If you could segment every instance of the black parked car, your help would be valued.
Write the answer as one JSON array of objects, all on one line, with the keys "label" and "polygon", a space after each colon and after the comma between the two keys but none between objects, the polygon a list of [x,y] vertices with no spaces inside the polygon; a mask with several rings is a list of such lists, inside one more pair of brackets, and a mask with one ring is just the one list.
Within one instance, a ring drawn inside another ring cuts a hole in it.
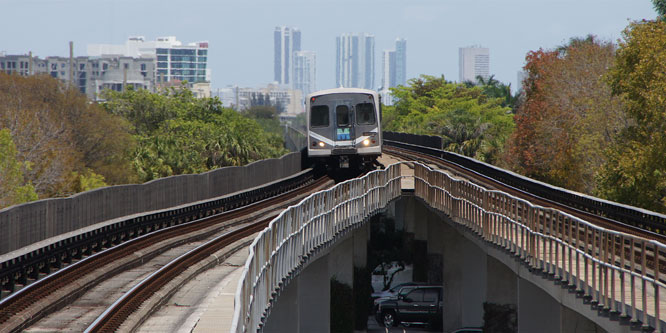
[{"label": "black parked car", "polygon": [[426,325],[432,328],[438,328],[442,326],[443,308],[443,290],[442,286],[410,286],[411,290],[406,293],[400,292],[397,298],[384,300],[379,303],[376,314],[375,314],[377,321],[387,327],[396,326],[400,323],[413,324],[421,324]]}]

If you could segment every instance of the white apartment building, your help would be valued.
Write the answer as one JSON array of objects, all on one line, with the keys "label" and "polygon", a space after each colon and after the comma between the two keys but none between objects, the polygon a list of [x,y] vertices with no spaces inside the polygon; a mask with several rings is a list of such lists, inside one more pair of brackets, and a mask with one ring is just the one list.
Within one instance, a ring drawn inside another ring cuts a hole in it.
[{"label": "white apartment building", "polygon": [[487,80],[490,76],[490,72],[489,49],[478,46],[471,46],[469,47],[459,48],[459,82],[464,82],[469,81],[475,83],[477,82],[477,76],[480,76]]}]

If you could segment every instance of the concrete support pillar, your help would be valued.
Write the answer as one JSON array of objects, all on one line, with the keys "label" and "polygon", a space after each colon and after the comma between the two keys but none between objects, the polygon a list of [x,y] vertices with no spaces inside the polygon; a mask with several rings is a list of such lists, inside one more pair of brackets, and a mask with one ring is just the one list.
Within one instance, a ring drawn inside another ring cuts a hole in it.
[{"label": "concrete support pillar", "polygon": [[517,306],[518,302],[518,278],[512,270],[496,259],[492,257],[487,257],[487,270],[488,274],[487,283],[487,302],[504,305],[509,304]]},{"label": "concrete support pillar", "polygon": [[553,332],[562,332],[561,326],[562,318],[562,305],[540,288],[529,282],[523,279],[518,279],[518,332],[540,332],[544,333]]},{"label": "concrete support pillar", "polygon": [[408,207],[412,211],[407,211],[407,213],[414,218],[412,220],[413,226],[414,239],[427,241],[428,239],[429,224],[428,222],[432,214],[428,209],[423,206],[412,197],[407,200],[413,202]]},{"label": "concrete support pillar", "polygon": [[336,246],[331,249],[328,255],[328,269],[329,275],[326,279],[329,280],[334,277],[340,282],[353,287],[353,273],[354,241],[354,237],[349,237],[336,243]]},{"label": "concrete support pillar", "polygon": [[572,310],[567,307],[561,306],[561,331],[564,332],[589,333],[603,332],[605,330],[600,327],[593,322],[577,312]]},{"label": "concrete support pillar", "polygon": [[416,207],[417,204],[413,197],[404,197],[396,203],[396,229],[398,229],[399,221],[402,221],[404,230],[407,233],[414,234],[416,240],[425,240],[424,233],[421,228],[427,229],[427,226],[423,227],[419,221],[422,221],[424,215],[421,211],[422,206],[420,204]]},{"label": "concrete support pillar", "polygon": [[445,292],[444,303],[444,331],[451,331],[461,327],[478,327],[483,326],[483,303],[486,299],[487,279],[487,255],[473,243],[461,236],[456,229],[448,225],[444,225],[438,233],[440,240],[440,246],[443,246],[443,284]]},{"label": "concrete support pillar", "polygon": [[428,264],[428,284],[443,285],[443,271],[445,263],[443,257],[445,250],[445,245],[442,239],[442,235],[445,231],[445,226],[435,214],[428,214],[427,219],[427,242]]},{"label": "concrete support pillar", "polygon": [[355,231],[353,235],[353,267],[365,268],[367,265],[367,252],[368,244],[370,237],[370,223],[368,222]]},{"label": "concrete support pillar", "polygon": [[330,282],[329,263],[328,256],[325,256],[312,263],[303,271],[299,275],[298,301],[299,305],[299,328],[298,332],[329,332],[330,328]]},{"label": "concrete support pillar", "polygon": [[460,303],[463,309],[462,326],[478,327],[483,325],[483,303],[486,299],[487,287],[487,254],[470,241],[465,240],[461,245],[460,252],[450,254],[461,256],[464,264],[462,268],[462,285],[464,293]]},{"label": "concrete support pillar", "polygon": [[263,331],[269,333],[330,332],[330,293],[329,256],[325,255],[308,265],[281,293],[271,313],[267,319],[266,325]]},{"label": "concrete support pillar", "polygon": [[299,277],[297,277],[291,281],[281,293],[268,318],[267,319],[263,332],[268,333],[282,333],[299,332],[299,305],[298,301]]}]

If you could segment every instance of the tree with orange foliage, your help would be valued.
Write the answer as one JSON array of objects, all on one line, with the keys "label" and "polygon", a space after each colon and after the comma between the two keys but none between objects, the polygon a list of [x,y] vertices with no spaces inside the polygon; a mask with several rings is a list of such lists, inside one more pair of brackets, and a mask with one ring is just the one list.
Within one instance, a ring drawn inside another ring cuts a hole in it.
[{"label": "tree with orange foliage", "polygon": [[572,39],[569,44],[554,50],[540,50],[528,53],[525,69],[528,75],[524,83],[525,94],[523,103],[518,109],[515,117],[516,129],[510,142],[504,159],[510,168],[529,177],[581,192],[592,193],[596,191],[596,178],[598,170],[607,162],[603,151],[614,142],[616,134],[626,125],[626,118],[619,98],[611,95],[611,91],[604,77],[613,63],[615,54],[615,44],[599,41],[593,35],[583,39]]},{"label": "tree with orange foliage", "polygon": [[[0,128],[9,130],[17,151],[17,158],[23,167],[23,173],[26,181],[32,184],[36,192],[41,198],[67,195],[91,188],[82,188],[80,184],[92,184],[89,179],[100,179],[99,175],[103,176],[112,183],[123,183],[132,181],[130,163],[125,152],[133,142],[127,124],[122,118],[110,114],[96,105],[89,103],[85,95],[74,89],[69,89],[58,80],[47,75],[38,75],[25,77],[0,73]],[[94,184],[105,185],[103,181]]]}]

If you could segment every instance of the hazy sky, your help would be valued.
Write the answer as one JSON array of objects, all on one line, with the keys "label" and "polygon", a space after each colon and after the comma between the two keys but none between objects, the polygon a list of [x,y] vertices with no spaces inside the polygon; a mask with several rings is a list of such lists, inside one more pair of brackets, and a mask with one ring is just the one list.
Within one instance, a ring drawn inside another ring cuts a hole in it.
[{"label": "hazy sky", "polygon": [[458,47],[477,45],[490,48],[491,72],[498,80],[516,85],[516,74],[523,66],[526,52],[543,48],[552,48],[565,43],[572,37],[594,34],[603,39],[617,40],[630,20],[653,19],[656,15],[650,0],[302,0],[200,0],[184,1],[162,0],[0,0],[0,50],[12,54],[27,54],[29,50],[39,57],[68,55],[68,41],[75,41],[75,56],[86,55],[86,44],[103,43],[123,44],[129,35],[140,35],[152,40],[160,36],[175,36],[182,42],[209,41],[209,65],[212,70],[212,82],[214,89],[233,84],[254,87],[273,81],[273,31],[275,26],[284,25],[299,27],[302,33],[302,49],[315,51],[317,55],[317,89],[333,88],[335,84],[335,37],[346,32],[367,32],[376,35],[375,56],[377,71],[375,82],[379,85],[382,49],[393,49],[396,37],[407,38],[407,77],[412,78],[420,74],[443,75],[450,80],[458,80]]}]

